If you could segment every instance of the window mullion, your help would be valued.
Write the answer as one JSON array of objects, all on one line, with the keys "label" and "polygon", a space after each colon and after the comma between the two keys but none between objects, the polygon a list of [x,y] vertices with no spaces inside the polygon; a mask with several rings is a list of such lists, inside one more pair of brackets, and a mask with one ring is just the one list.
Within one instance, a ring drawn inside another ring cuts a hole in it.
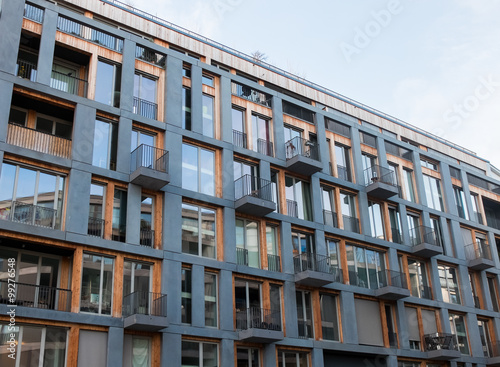
[{"label": "window mullion", "polygon": [[17,347],[18,347],[17,350],[18,357],[16,359],[16,367],[20,367],[20,362],[22,354],[23,337],[24,331],[24,327],[20,325],[19,330],[18,340]]},{"label": "window mullion", "polygon": [[41,337],[40,346],[39,363],[39,367],[43,367],[44,354],[45,352],[46,336],[47,328],[43,328],[42,330]]},{"label": "window mullion", "polygon": [[102,312],[102,302],[103,296],[102,298],[103,286],[103,275],[104,261],[104,257],[101,256],[101,264],[100,275],[99,294],[99,305],[98,310],[99,308],[99,314],[103,313]]}]

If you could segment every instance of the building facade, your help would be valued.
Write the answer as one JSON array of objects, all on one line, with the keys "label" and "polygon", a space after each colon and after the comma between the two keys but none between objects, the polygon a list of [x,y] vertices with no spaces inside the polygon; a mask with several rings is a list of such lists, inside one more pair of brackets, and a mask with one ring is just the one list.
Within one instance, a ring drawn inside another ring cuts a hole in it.
[{"label": "building facade", "polygon": [[500,234],[500,172],[473,152],[217,43],[114,0],[0,1],[0,366],[142,366],[222,366],[281,367],[302,366],[500,366],[499,260]]}]

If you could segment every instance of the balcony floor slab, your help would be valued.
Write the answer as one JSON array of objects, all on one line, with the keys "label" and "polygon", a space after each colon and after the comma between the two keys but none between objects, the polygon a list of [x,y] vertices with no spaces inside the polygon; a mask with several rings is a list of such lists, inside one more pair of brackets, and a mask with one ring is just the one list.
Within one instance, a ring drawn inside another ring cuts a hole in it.
[{"label": "balcony floor slab", "polygon": [[168,173],[151,169],[147,167],[138,167],[135,171],[130,174],[130,182],[139,186],[156,191],[159,190],[170,182],[170,176]]},{"label": "balcony floor slab", "polygon": [[134,314],[124,318],[124,328],[132,330],[143,331],[158,331],[168,327],[168,322],[167,317],[159,316],[155,316],[138,314]]}]

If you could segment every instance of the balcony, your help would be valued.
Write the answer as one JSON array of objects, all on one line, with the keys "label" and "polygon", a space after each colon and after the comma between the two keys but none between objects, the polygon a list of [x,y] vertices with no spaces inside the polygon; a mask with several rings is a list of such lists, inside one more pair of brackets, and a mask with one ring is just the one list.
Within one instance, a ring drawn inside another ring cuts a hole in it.
[{"label": "balcony", "polygon": [[32,20],[38,23],[42,23],[43,22],[44,10],[40,8],[34,6],[30,4],[25,4],[24,14],[24,18]]},{"label": "balcony", "polygon": [[302,174],[309,176],[322,170],[322,164],[319,160],[318,145],[311,141],[298,137],[292,139],[285,143],[286,155],[286,167],[290,170]]},{"label": "balcony", "polygon": [[276,210],[276,205],[272,200],[272,182],[264,179],[252,176],[247,174],[239,178],[235,181],[235,209],[240,212],[258,216],[264,216]]},{"label": "balcony", "polygon": [[75,95],[83,97],[87,97],[88,81],[77,77],[72,75],[72,73],[67,74],[63,73],[53,70],[51,75],[50,86],[55,89]]},{"label": "balcony", "polygon": [[168,171],[169,156],[167,151],[162,149],[156,148],[152,146],[142,144],[131,153],[130,182],[155,191],[159,190],[164,186],[170,182],[170,177]]},{"label": "balcony", "polygon": [[338,228],[338,225],[337,214],[334,212],[326,210],[323,210],[323,214],[324,224],[333,227]]},{"label": "balcony", "polygon": [[7,143],[35,151],[69,159],[71,157],[72,141],[68,139],[19,125],[12,123],[8,123],[7,139]]},{"label": "balcony", "polygon": [[468,261],[468,267],[475,270],[481,271],[490,268],[494,267],[495,265],[492,259],[491,250],[489,245],[485,243],[481,244],[477,243],[473,243],[464,247],[466,258]]},{"label": "balcony", "polygon": [[280,312],[271,312],[271,310],[254,307],[241,310],[237,308],[236,313],[236,329],[238,332],[240,341],[260,343],[270,343],[282,340],[284,336],[281,325],[281,316]]},{"label": "balcony", "polygon": [[57,210],[55,209],[45,207],[26,203],[18,201],[12,201],[10,207],[6,207],[0,208],[0,219],[41,227],[55,229],[58,227],[57,218]]},{"label": "balcony", "polygon": [[343,221],[343,229],[354,233],[360,233],[359,220],[358,218],[346,215],[342,215]]},{"label": "balcony", "polygon": [[408,289],[405,275],[399,272],[390,270],[383,270],[378,272],[378,276],[379,286],[375,293],[377,297],[388,300],[396,300],[404,298],[410,296],[410,292]]},{"label": "balcony", "polygon": [[276,255],[269,254],[267,255],[268,265],[268,270],[270,271],[279,272],[281,271],[280,256]]},{"label": "balcony", "polygon": [[140,230],[140,242],[139,242],[141,246],[149,247],[153,248],[154,246],[155,235],[155,231],[153,230],[149,227],[142,227]]},{"label": "balcony", "polygon": [[137,97],[133,97],[133,113],[134,113],[147,118],[156,120],[157,118],[157,111],[158,107],[157,104],[147,100],[141,99]]},{"label": "balcony", "polygon": [[247,148],[247,134],[243,132],[236,130],[233,129],[233,145],[236,146],[243,148]]},{"label": "balcony", "polygon": [[257,139],[257,152],[268,156],[273,157],[274,155],[273,143],[270,141],[265,140],[261,138]]},{"label": "balcony", "polygon": [[435,232],[432,228],[423,226],[419,226],[414,228],[410,229],[410,236],[411,250],[413,254],[423,257],[429,258],[435,255],[442,254],[443,252]]},{"label": "balcony", "polygon": [[242,85],[234,82],[232,82],[231,91],[233,95],[243,98],[266,107],[271,107],[272,96],[268,95],[264,93],[247,86]]},{"label": "balcony", "polygon": [[89,217],[88,224],[88,230],[87,234],[90,236],[103,238],[104,232],[104,230],[105,220],[103,219],[93,217]]},{"label": "balcony", "polygon": [[247,249],[238,247],[236,248],[237,260],[237,264],[240,265],[248,266],[256,268],[260,268],[260,263],[259,252],[257,251],[248,251]]},{"label": "balcony", "polygon": [[6,304],[10,306],[17,306],[51,310],[70,312],[71,310],[71,302],[72,294],[71,290],[39,285],[19,283],[15,282],[15,298],[9,299],[7,294],[8,284],[8,280],[0,280],[0,304]]},{"label": "balcony", "polygon": [[294,256],[294,263],[295,283],[308,286],[319,287],[335,282],[342,283],[342,271],[336,267],[331,265],[330,261],[330,257],[311,253],[302,253],[302,254]]},{"label": "balcony", "polygon": [[453,334],[439,333],[430,334],[424,335],[424,347],[429,359],[436,360],[447,360],[459,358],[461,357],[461,354],[456,343],[456,335]]},{"label": "balcony", "polygon": [[15,74],[19,77],[25,79],[27,79],[34,82],[36,81],[37,69],[37,64],[29,61],[18,58],[16,68],[16,72]]},{"label": "balcony", "polygon": [[379,198],[384,200],[396,195],[400,192],[399,191],[395,175],[390,169],[377,165],[376,165],[369,168],[364,171],[364,175],[365,183],[367,194],[373,197]]},{"label": "balcony", "polygon": [[137,291],[123,297],[123,306],[122,313],[124,320],[124,327],[132,330],[147,331],[157,331],[168,327],[167,314],[167,296],[159,293]]}]

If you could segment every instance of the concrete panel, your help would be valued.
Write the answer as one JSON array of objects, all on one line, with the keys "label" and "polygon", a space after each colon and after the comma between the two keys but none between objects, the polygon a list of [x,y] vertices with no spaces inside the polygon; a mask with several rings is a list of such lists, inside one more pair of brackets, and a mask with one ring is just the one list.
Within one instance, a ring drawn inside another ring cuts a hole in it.
[{"label": "concrete panel", "polygon": [[273,118],[272,120],[274,144],[274,157],[283,160],[286,158],[285,153],[284,128],[283,120],[283,116],[282,99],[278,97],[274,96],[272,106]]},{"label": "concrete panel", "polygon": [[194,265],[192,267],[192,311],[192,326],[204,328],[205,326],[205,318],[204,281],[204,266]]},{"label": "concrete panel", "polygon": [[232,144],[232,116],[231,93],[231,81],[229,78],[221,76],[220,79],[220,117],[221,126],[222,140]]},{"label": "concrete panel", "polygon": [[177,253],[182,252],[182,215],[170,215],[170,213],[182,213],[182,198],[181,196],[165,192],[164,196],[162,232],[162,245],[163,250],[170,251]]},{"label": "concrete panel", "polygon": [[132,120],[121,117],[118,126],[117,156],[116,171],[121,172],[126,174],[130,174],[130,162],[131,152],[130,148],[132,125]]},{"label": "concrete panel", "polygon": [[[3,1],[2,6],[0,26],[0,33],[2,36],[0,39],[0,60],[3,60],[0,64],[0,70],[9,73],[14,74],[16,68],[17,58],[21,35],[21,31],[23,19],[24,7],[24,1]],[[0,90],[4,90],[1,87]]]},{"label": "concrete panel", "polygon": [[127,207],[126,230],[126,242],[129,243],[139,245],[140,235],[141,208],[141,187],[133,184],[129,184],[127,192]]},{"label": "concrete panel", "polygon": [[55,47],[55,39],[57,27],[57,19],[58,15],[56,12],[46,9],[44,15],[43,25],[38,59],[37,72],[37,82],[46,85],[50,85]]},{"label": "concrete panel", "polygon": [[181,127],[182,117],[182,60],[167,55],[166,69],[165,98],[165,123],[180,127]]},{"label": "concrete panel", "polygon": [[76,161],[88,164],[92,164],[95,124],[96,110],[85,105],[81,104],[77,104],[75,110],[73,130],[72,149],[72,157],[74,161]]},{"label": "concrete panel", "polygon": [[89,203],[90,203],[90,192],[91,174],[77,169],[72,169],[69,176],[68,191],[66,194],[67,199],[66,210],[66,224],[65,228],[67,232],[72,232],[86,235],[88,231]]},{"label": "concrete panel", "polygon": [[[4,80],[0,80],[0,142],[6,142],[11,102],[12,98],[13,87],[13,83]],[[2,47],[0,47],[0,55],[2,51]],[[0,22],[0,30],[1,26],[2,22]],[[0,39],[0,45],[2,42]],[[0,65],[4,65],[3,62]]]},{"label": "concrete panel", "polygon": [[133,100],[134,80],[131,76],[135,75],[135,54],[136,44],[129,39],[125,39],[123,49],[122,56],[123,54],[122,65],[121,89],[120,98],[120,109],[128,111],[133,111]]},{"label": "concrete panel", "polygon": [[191,131],[201,134],[203,133],[202,116],[202,70],[199,66],[193,65],[191,67]]},{"label": "concrete panel", "polygon": [[108,331],[107,359],[107,367],[123,367],[123,351],[124,329],[122,328],[110,327]]}]

